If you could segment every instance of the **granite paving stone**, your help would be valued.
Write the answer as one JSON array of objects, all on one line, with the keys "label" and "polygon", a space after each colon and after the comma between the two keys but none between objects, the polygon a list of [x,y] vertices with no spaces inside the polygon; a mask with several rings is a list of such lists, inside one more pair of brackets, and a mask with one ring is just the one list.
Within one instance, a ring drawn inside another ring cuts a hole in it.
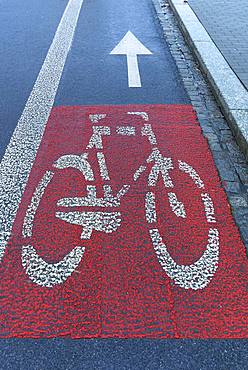
[{"label": "granite paving stone", "polygon": [[248,89],[248,71],[247,67],[248,53],[248,46],[247,42],[248,36],[248,0],[242,0],[231,1],[225,0],[207,0],[189,0],[188,2],[208,32],[210,36],[236,74],[247,89]]}]

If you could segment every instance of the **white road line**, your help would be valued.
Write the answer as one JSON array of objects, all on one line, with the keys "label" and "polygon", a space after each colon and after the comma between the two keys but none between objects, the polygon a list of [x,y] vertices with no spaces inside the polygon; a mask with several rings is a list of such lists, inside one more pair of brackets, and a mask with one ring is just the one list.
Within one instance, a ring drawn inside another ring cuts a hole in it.
[{"label": "white road line", "polygon": [[171,192],[169,192],[168,195],[169,203],[172,210],[177,217],[186,218],[186,213],[185,208],[183,203],[179,201],[175,193]]},{"label": "white road line", "polygon": [[205,187],[205,186],[199,175],[192,166],[191,166],[185,162],[178,160],[179,166],[179,171],[180,169],[183,173],[184,172],[189,175],[197,187],[200,188],[204,189]]},{"label": "white road line", "polygon": [[164,243],[158,229],[150,229],[150,235],[155,252],[162,267],[167,274],[176,284],[185,289],[194,289],[192,290],[204,289],[212,279],[218,267],[219,257],[219,233],[217,229],[211,229],[210,227],[208,234],[208,243],[205,251],[197,261],[189,265],[179,265],[171,256],[167,249],[167,247]]},{"label": "white road line", "polygon": [[127,59],[128,75],[128,83],[130,88],[135,87],[140,87],[142,86],[141,81],[138,63],[138,60],[137,55],[127,55]]},{"label": "white road line", "polygon": [[106,181],[109,181],[110,179],[108,171],[104,154],[101,152],[97,152],[98,164],[99,164],[100,172],[102,179]]},{"label": "white road line", "polygon": [[147,222],[149,223],[153,223],[157,222],[156,204],[155,199],[155,194],[152,192],[147,192],[146,195],[145,200],[146,218]]},{"label": "white road line", "polygon": [[35,248],[32,245],[22,246],[22,264],[26,272],[26,273],[33,282],[39,285],[47,288],[51,288],[59,284],[63,284],[67,279],[76,269],[80,263],[83,257],[85,251],[85,247],[79,246],[76,247],[70,252],[60,261],[56,263],[49,263],[44,260],[37,252]]},{"label": "white road line", "polygon": [[137,170],[133,176],[133,180],[136,181],[138,180],[141,175],[146,169],[147,167],[143,165],[141,165]]},{"label": "white road line", "polygon": [[83,0],[69,0],[49,50],[30,95],[0,165],[0,262],[3,257],[21,199],[26,186],[29,175],[51,111],[64,67],[72,42]]},{"label": "white road line", "polygon": [[40,203],[45,191],[47,187],[51,181],[54,175],[54,173],[50,171],[46,171],[45,175],[43,177],[37,187],[32,197],[25,216],[23,224],[22,234],[24,238],[31,237],[32,237],[33,225],[35,216]]},{"label": "white road line", "polygon": [[131,126],[117,126],[116,131],[117,134],[124,136],[135,136],[136,134],[136,132],[135,127]]}]

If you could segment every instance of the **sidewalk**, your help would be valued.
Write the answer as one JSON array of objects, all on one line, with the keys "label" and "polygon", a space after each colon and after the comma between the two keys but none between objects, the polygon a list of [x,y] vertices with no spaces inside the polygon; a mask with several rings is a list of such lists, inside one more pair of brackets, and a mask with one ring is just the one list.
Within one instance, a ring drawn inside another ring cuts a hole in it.
[{"label": "sidewalk", "polygon": [[248,0],[242,0],[233,1],[225,0],[208,0],[207,2],[204,0],[189,0],[188,2],[191,7],[205,28],[214,42],[225,58],[230,66],[248,90],[248,7]]},{"label": "sidewalk", "polygon": [[248,159],[248,69],[247,65],[248,57],[248,4],[247,0],[238,0],[234,2],[226,0],[210,0],[207,2],[204,0],[189,0],[188,3],[183,0],[168,0],[179,21],[180,26],[186,38],[193,50],[199,62],[202,69],[206,74],[215,95],[227,120],[235,135],[238,143]]}]

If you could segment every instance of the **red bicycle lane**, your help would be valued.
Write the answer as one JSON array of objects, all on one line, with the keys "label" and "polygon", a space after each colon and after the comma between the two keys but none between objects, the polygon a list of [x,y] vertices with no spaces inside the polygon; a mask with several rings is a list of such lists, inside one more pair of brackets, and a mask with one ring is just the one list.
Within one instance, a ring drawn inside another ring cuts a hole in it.
[{"label": "red bicycle lane", "polygon": [[130,338],[241,338],[247,336],[247,288],[245,284],[247,265],[245,249],[231,215],[229,206],[206,141],[203,137],[191,105],[129,105],[127,106],[67,107],[53,108],[15,220],[10,240],[1,265],[2,292],[1,297],[2,337],[50,337],[69,336],[75,338],[111,337]]}]

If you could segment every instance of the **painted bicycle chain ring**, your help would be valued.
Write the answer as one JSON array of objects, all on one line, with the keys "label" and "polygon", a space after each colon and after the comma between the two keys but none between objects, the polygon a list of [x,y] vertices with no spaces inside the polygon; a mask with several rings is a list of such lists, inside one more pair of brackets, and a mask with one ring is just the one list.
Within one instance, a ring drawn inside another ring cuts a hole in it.
[{"label": "painted bicycle chain ring", "polygon": [[230,209],[210,152],[191,106],[185,105],[132,105],[128,106],[60,107],[53,108],[15,220],[10,241],[1,264],[1,337],[53,337],[68,336],[74,338],[114,337],[125,338],[247,338],[247,261],[245,249],[231,215]]}]

